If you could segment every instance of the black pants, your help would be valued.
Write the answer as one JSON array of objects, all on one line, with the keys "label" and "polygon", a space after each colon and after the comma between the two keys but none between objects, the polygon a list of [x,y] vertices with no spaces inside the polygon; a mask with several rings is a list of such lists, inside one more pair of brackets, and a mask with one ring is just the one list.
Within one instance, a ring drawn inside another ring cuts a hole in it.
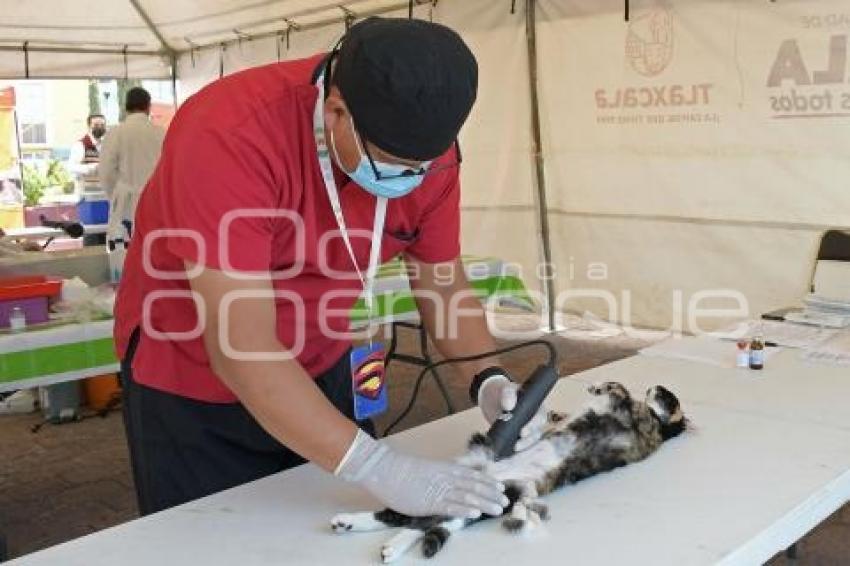
[{"label": "black pants", "polygon": [[[125,425],[140,514],[145,515],[165,509],[302,464],[304,460],[268,434],[240,403],[225,404],[205,403],[152,389],[133,381],[131,363],[138,340],[138,330],[132,339],[126,357],[121,363]],[[315,382],[326,396],[346,417],[353,418],[353,408],[349,357],[347,353]],[[359,423],[366,432],[374,434],[372,422]]]}]

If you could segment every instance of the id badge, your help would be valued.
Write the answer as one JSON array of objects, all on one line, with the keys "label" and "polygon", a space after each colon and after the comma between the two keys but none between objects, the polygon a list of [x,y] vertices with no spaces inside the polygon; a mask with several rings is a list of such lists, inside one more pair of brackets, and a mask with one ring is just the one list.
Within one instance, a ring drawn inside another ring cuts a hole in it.
[{"label": "id badge", "polygon": [[383,344],[378,343],[353,348],[350,355],[355,420],[360,421],[365,420],[382,413],[387,409],[388,403],[385,382],[385,357]]}]

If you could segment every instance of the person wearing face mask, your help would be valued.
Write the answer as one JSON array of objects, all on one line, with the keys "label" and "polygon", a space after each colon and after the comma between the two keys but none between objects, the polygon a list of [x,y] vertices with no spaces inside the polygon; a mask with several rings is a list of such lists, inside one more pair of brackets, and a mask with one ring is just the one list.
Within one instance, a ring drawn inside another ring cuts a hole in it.
[{"label": "person wearing face mask", "polygon": [[97,170],[100,159],[101,143],[106,131],[106,120],[102,114],[90,114],[87,119],[88,132],[72,145],[66,168],[73,174],[77,176],[77,190],[80,195],[86,187],[96,188],[98,183],[97,178]]},{"label": "person wearing face mask", "polygon": [[[442,354],[453,357],[485,352],[495,348],[480,303],[470,292],[459,257],[461,151],[456,139],[477,95],[477,61],[458,35],[445,26],[420,20],[369,18],[352,26],[332,53],[245,70],[218,80],[184,102],[170,125],[160,160],[138,203],[133,244],[129,249],[115,307],[117,351],[122,361],[125,424],[141,514],[151,513],[309,461],[325,471],[365,489],[385,505],[407,514],[469,517],[500,513],[507,502],[501,483],[475,471],[446,462],[415,457],[374,439],[371,422],[355,411],[352,388],[358,386],[348,330],[351,310],[359,296],[374,304],[372,289],[377,265],[401,253],[418,277],[411,277],[421,316]],[[459,365],[473,399],[490,423],[515,404],[517,387],[495,359]],[[523,432],[526,445],[539,436],[541,414]]]}]

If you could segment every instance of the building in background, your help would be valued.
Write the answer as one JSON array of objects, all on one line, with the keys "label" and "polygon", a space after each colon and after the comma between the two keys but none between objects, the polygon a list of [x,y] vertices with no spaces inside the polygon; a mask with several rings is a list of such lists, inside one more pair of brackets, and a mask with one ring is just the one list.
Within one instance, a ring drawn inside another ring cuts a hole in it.
[{"label": "building in background", "polygon": [[16,107],[21,150],[23,161],[40,161],[52,157],[62,159],[67,157],[68,151],[73,142],[79,139],[86,130],[86,119],[89,112],[87,81],[79,80],[26,80],[10,82],[16,93]]},{"label": "building in background", "polygon": [[150,113],[152,122],[166,129],[166,131],[176,111],[174,100],[173,86],[170,81],[154,80],[144,80],[141,86],[147,90],[151,95],[152,100]]}]

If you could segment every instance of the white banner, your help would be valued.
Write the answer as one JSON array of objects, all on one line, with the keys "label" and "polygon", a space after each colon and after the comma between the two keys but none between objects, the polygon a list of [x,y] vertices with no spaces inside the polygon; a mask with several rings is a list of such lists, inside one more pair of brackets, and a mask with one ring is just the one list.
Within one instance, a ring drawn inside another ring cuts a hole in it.
[{"label": "white banner", "polygon": [[[796,302],[806,288],[820,231],[829,226],[850,226],[850,193],[845,186],[850,174],[850,92],[848,58],[850,7],[846,1],[788,1],[772,3],[755,0],[714,2],[685,0],[631,2],[631,21],[624,22],[621,2],[542,0],[539,26],[544,147],[550,191],[549,199],[561,289],[589,287],[632,293],[632,322],[667,328],[678,294],[686,304],[700,293],[721,289],[741,292],[752,315]],[[606,264],[608,278],[595,281],[584,276],[564,277],[562,273],[577,262]],[[573,307],[603,311],[581,299]]]}]

